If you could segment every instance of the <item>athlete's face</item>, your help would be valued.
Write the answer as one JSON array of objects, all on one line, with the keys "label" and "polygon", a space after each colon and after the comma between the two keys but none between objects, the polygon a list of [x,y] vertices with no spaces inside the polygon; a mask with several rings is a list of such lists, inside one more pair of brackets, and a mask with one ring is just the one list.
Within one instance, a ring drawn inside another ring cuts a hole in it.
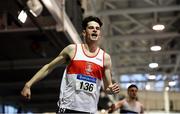
[{"label": "athlete's face", "polygon": [[137,94],[138,90],[136,87],[132,87],[128,89],[128,94],[131,99],[136,99],[137,98]]},{"label": "athlete's face", "polygon": [[97,41],[100,37],[100,31],[101,33],[100,29],[101,29],[99,24],[98,23],[94,21],[91,21],[87,23],[86,31],[85,29],[83,32],[85,36],[86,40]]}]

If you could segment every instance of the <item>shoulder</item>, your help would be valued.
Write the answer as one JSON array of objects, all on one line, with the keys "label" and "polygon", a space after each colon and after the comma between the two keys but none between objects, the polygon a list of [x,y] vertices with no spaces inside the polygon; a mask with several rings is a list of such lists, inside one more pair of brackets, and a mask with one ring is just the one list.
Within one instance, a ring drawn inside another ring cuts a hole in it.
[{"label": "shoulder", "polygon": [[69,53],[75,50],[76,48],[76,44],[70,44],[64,48],[62,52]]},{"label": "shoulder", "polygon": [[137,101],[137,104],[141,107],[143,107],[143,104],[141,102]]},{"label": "shoulder", "polygon": [[140,106],[143,108],[144,107],[142,103],[140,103]]},{"label": "shoulder", "polygon": [[67,46],[61,51],[60,55],[69,56],[71,58],[72,58],[75,52],[76,48],[76,44],[71,44]]},{"label": "shoulder", "polygon": [[111,59],[110,55],[108,53],[104,52],[104,56],[105,60]]},{"label": "shoulder", "polygon": [[76,48],[77,44],[69,44],[69,45],[64,48],[66,48],[70,50],[72,50]]},{"label": "shoulder", "polygon": [[116,103],[123,104],[124,104],[126,100],[124,99],[121,100]]},{"label": "shoulder", "polygon": [[127,102],[127,99],[125,98],[122,100],[121,101],[123,104]]},{"label": "shoulder", "polygon": [[117,105],[119,108],[123,106],[126,101],[125,99],[119,101],[118,100]]}]

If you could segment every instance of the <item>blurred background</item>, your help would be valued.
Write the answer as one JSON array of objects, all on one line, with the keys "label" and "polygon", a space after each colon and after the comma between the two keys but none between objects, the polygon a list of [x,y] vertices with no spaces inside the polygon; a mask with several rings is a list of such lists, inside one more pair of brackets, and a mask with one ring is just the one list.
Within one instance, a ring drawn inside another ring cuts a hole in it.
[{"label": "blurred background", "polygon": [[132,83],[137,85],[139,89],[138,98],[144,105],[146,114],[155,113],[180,113],[180,58],[180,0],[1,0],[0,3],[0,86],[0,113],[27,113],[31,114],[36,113],[55,113],[57,107],[56,103],[58,100],[60,83],[65,64],[58,67],[44,79],[36,84],[32,88],[32,98],[29,102],[21,97],[20,92],[26,81],[30,79],[41,67],[55,58],[64,47],[72,43],[81,43],[82,39],[80,34],[82,29],[81,24],[83,18],[87,16],[92,15],[100,17],[104,23],[102,28],[103,38],[101,47],[108,53],[110,54],[112,59],[113,81],[118,82],[121,88],[121,93],[115,96],[108,96],[102,92],[101,93],[98,106],[99,112],[103,113],[104,109],[106,109],[113,103],[127,96],[126,91],[127,87]]}]

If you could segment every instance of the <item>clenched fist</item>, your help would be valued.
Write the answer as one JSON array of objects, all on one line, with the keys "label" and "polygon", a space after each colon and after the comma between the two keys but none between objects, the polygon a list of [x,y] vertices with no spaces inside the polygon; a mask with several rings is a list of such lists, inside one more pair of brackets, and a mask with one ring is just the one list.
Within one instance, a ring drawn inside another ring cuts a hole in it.
[{"label": "clenched fist", "polygon": [[26,99],[30,100],[31,98],[31,91],[29,86],[25,85],[22,91],[21,90],[21,95],[25,97]]}]

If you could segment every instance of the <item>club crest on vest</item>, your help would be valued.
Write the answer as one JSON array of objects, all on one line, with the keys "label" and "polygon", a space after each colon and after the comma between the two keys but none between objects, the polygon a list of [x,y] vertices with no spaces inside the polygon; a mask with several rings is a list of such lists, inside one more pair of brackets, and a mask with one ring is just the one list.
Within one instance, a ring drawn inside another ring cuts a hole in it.
[{"label": "club crest on vest", "polygon": [[92,63],[88,62],[86,62],[86,69],[85,70],[87,74],[90,74],[92,71]]}]

